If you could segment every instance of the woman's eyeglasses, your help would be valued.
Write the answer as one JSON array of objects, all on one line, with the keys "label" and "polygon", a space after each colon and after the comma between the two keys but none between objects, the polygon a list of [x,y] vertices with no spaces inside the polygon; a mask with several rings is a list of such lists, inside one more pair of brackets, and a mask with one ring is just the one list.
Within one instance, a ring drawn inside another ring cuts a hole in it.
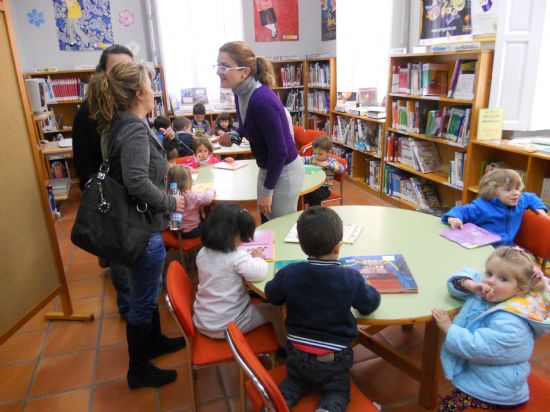
[{"label": "woman's eyeglasses", "polygon": [[227,67],[219,64],[215,64],[214,66],[213,64],[213,69],[217,72],[223,74],[231,70],[238,70],[246,68],[244,67],[246,66],[231,67]]}]

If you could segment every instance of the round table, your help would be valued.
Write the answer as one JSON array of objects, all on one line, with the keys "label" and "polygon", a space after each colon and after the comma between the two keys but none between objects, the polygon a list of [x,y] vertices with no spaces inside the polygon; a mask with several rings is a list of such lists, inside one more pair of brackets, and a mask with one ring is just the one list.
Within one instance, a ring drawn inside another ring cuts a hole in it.
[{"label": "round table", "polygon": [[[469,250],[440,236],[439,233],[447,227],[437,217],[407,210],[375,206],[342,206],[333,208],[340,216],[344,223],[358,223],[363,225],[363,230],[355,244],[343,244],[340,253],[340,257],[363,255],[403,254],[418,287],[418,294],[383,294],[379,308],[370,315],[364,316],[353,310],[359,324],[372,326],[361,329],[359,342],[384,358],[420,382],[419,402],[430,409],[435,405],[437,392],[439,361],[439,349],[442,336],[430,313],[433,308],[441,308],[452,313],[458,310],[463,302],[450,296],[447,290],[446,282],[450,275],[466,266],[482,271],[486,260],[494,249],[490,246]],[[372,338],[373,334],[392,324],[408,324],[417,322],[427,322],[424,339],[422,365],[419,367],[380,341]],[[300,259],[307,258],[297,243],[284,243],[283,239],[298,218],[301,211],[271,220],[259,228],[264,229],[273,229],[275,233],[275,260]],[[250,287],[262,295],[266,282],[273,278],[274,263],[270,261],[267,279],[251,284]]]},{"label": "round table", "polygon": [[[196,184],[213,183],[216,194],[215,201],[241,202],[254,201],[257,199],[257,187],[258,167],[255,160],[237,160],[240,162],[244,162],[248,165],[235,170],[218,169],[212,166],[204,167],[200,168]],[[302,196],[315,190],[324,183],[326,176],[322,170],[310,174],[306,174],[300,195]]]}]

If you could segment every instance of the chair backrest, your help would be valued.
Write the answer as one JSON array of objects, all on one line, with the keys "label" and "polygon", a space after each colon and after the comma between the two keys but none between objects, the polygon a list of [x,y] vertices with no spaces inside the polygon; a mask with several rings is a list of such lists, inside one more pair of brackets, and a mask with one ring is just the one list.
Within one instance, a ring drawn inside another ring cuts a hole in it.
[{"label": "chair backrest", "polygon": [[235,359],[262,398],[264,404],[270,412],[290,412],[282,395],[273,379],[259,361],[249,345],[245,337],[234,322],[230,322],[225,332],[226,338]]},{"label": "chair backrest", "polygon": [[295,140],[299,148],[300,148],[308,144],[313,142],[313,140],[319,136],[327,136],[327,133],[321,130],[305,129],[303,133],[298,137],[297,138],[295,134]]},{"label": "chair backrest", "polygon": [[550,257],[550,220],[528,209],[523,216],[521,225],[515,240],[516,244],[526,249],[541,259],[546,260]]},{"label": "chair backrest", "polygon": [[193,287],[190,279],[186,271],[178,261],[174,260],[169,265],[167,272],[167,289],[168,293],[166,299],[169,307],[176,316],[184,333],[189,337],[194,337],[195,333],[195,329],[192,318],[193,292]]},{"label": "chair backrest", "polygon": [[347,163],[346,160],[340,157],[332,155],[330,155],[330,157],[336,160],[341,164],[342,164],[344,168],[344,172],[338,175],[335,174],[333,179],[341,183],[343,182],[346,174]]},{"label": "chair backrest", "polygon": [[304,141],[303,140],[303,134],[305,130],[302,126],[297,125],[293,125],[294,139],[297,145],[298,150],[302,145],[302,144],[298,142]]},{"label": "chair backrest", "polygon": [[179,165],[183,165],[187,163],[192,157],[193,159],[193,155],[188,155],[190,156],[186,156],[180,157],[175,159],[175,163]]},{"label": "chair backrest", "polygon": [[300,156],[311,156],[313,151],[312,144],[312,142],[301,147],[300,152],[299,151]]}]

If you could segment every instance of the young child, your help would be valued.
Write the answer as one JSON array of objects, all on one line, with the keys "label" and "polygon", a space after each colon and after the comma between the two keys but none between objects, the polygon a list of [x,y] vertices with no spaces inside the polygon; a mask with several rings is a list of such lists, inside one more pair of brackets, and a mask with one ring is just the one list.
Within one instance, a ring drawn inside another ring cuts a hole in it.
[{"label": "young child", "polygon": [[[213,155],[213,150],[212,145],[207,137],[199,137],[194,140],[193,146],[194,156],[186,162],[186,166],[195,169],[199,168],[199,167],[212,165],[221,161]],[[228,157],[224,159],[225,162],[232,163],[235,159]]]},{"label": "young child", "polygon": [[230,114],[226,112],[221,112],[217,117],[215,121],[216,126],[214,132],[214,136],[220,136],[228,133],[237,129],[233,126],[233,122],[232,118]]},{"label": "young child", "polygon": [[305,195],[305,199],[310,206],[320,205],[323,200],[327,199],[330,195],[330,188],[333,183],[334,175],[341,175],[346,170],[340,162],[328,155],[332,147],[332,144],[329,138],[325,136],[319,136],[313,141],[312,146],[313,151],[311,156],[307,156],[303,157],[304,164],[316,165],[322,167],[327,177],[323,186],[316,190]]},{"label": "young child", "polygon": [[247,242],[253,240],[255,229],[255,219],[244,209],[234,204],[221,203],[215,206],[204,224],[202,232],[202,241],[203,247],[199,252],[196,260],[199,283],[194,304],[194,324],[200,332],[214,339],[224,339],[224,331],[228,322],[234,321],[243,333],[249,332],[267,323],[272,323],[278,336],[283,344],[284,330],[280,309],[270,304],[250,304],[250,298],[244,282],[261,280],[267,275],[268,265],[262,258],[260,249],[254,249],[251,254],[238,248],[242,242]]},{"label": "young child", "polygon": [[470,204],[462,206],[456,206],[441,217],[442,222],[450,225],[452,229],[461,229],[464,223],[473,223],[501,237],[501,241],[493,243],[494,246],[507,245],[513,245],[520,226],[524,212],[528,209],[547,217],[546,213],[548,209],[544,203],[533,193],[522,193],[524,186],[520,176],[516,171],[509,169],[495,169],[484,175],[479,184],[479,197]]},{"label": "young child", "polygon": [[280,389],[290,410],[314,386],[318,386],[322,395],[317,410],[344,411],[350,399],[350,369],[353,363],[353,352],[350,345],[357,336],[357,325],[350,308],[355,307],[363,316],[372,312],[379,306],[380,296],[375,289],[367,285],[360,273],[352,269],[341,267],[338,259],[343,233],[342,219],[331,209],[318,206],[306,209],[298,219],[297,229],[300,246],[309,259],[305,262],[291,264],[278,271],[274,278],[265,285],[265,293],[268,301],[276,305],[286,304],[287,313],[286,324],[288,330],[287,359],[287,378],[280,384]]},{"label": "young child", "polygon": [[179,189],[185,200],[184,217],[183,221],[182,238],[189,239],[200,236],[201,232],[201,221],[200,208],[211,204],[215,196],[215,190],[210,188],[201,193],[196,193],[191,190],[192,184],[192,178],[189,168],[181,165],[177,165],[170,168],[168,172],[168,185],[173,182],[177,183]]},{"label": "young child", "polygon": [[211,135],[212,131],[210,123],[205,119],[206,110],[204,104],[200,103],[196,103],[193,107],[193,114],[192,127],[195,131],[195,134],[197,134],[197,130],[203,130],[204,135]]},{"label": "young child", "polygon": [[502,409],[506,407],[515,407],[529,400],[529,390],[527,380],[530,371],[529,360],[534,348],[534,339],[550,331],[550,324],[546,304],[548,296],[542,272],[533,265],[533,259],[520,248],[503,246],[495,250],[487,260],[485,273],[481,274],[471,269],[463,270],[450,277],[447,288],[452,296],[466,301],[459,313],[452,323],[446,312],[440,309],[432,310],[433,316],[439,327],[446,334],[441,353],[442,364],[445,375],[457,389],[440,402],[439,411],[461,411],[467,408],[482,409]]},{"label": "young child", "polygon": [[[193,136],[190,134],[186,135],[183,129],[177,131],[173,134],[167,135],[166,133],[162,143],[168,158],[168,154],[172,153],[175,149],[179,155],[177,157],[189,156],[193,154],[192,148],[193,140]],[[174,119],[173,128],[177,127],[182,128],[182,124],[186,121],[190,123],[189,119],[186,119],[182,117],[177,117],[179,118]],[[188,136],[190,136],[190,141],[188,137]],[[185,119],[183,121],[180,119]]]},{"label": "young child", "polygon": [[181,156],[185,156],[192,155],[193,146],[194,142],[194,138],[191,132],[192,124],[191,120],[183,116],[179,116],[174,119],[172,126],[176,133],[178,140],[181,142],[186,154],[182,154]]},{"label": "young child", "polygon": [[160,141],[162,142],[164,139],[164,134],[165,130],[169,128],[171,126],[170,121],[169,119],[163,116],[158,116],[154,119],[153,124],[155,134]]}]

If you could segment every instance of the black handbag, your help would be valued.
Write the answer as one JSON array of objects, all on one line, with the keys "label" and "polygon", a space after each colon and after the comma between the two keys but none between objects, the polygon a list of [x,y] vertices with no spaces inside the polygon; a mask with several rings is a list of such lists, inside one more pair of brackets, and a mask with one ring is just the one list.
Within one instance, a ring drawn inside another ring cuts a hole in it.
[{"label": "black handbag", "polygon": [[109,156],[113,139],[110,140],[108,155],[101,166],[99,172],[88,181],[82,194],[79,207],[71,235],[71,241],[77,246],[93,254],[107,259],[114,262],[130,265],[136,262],[144,251],[151,233],[151,214],[146,203],[137,201],[129,195],[126,187],[108,175],[109,169]]}]

